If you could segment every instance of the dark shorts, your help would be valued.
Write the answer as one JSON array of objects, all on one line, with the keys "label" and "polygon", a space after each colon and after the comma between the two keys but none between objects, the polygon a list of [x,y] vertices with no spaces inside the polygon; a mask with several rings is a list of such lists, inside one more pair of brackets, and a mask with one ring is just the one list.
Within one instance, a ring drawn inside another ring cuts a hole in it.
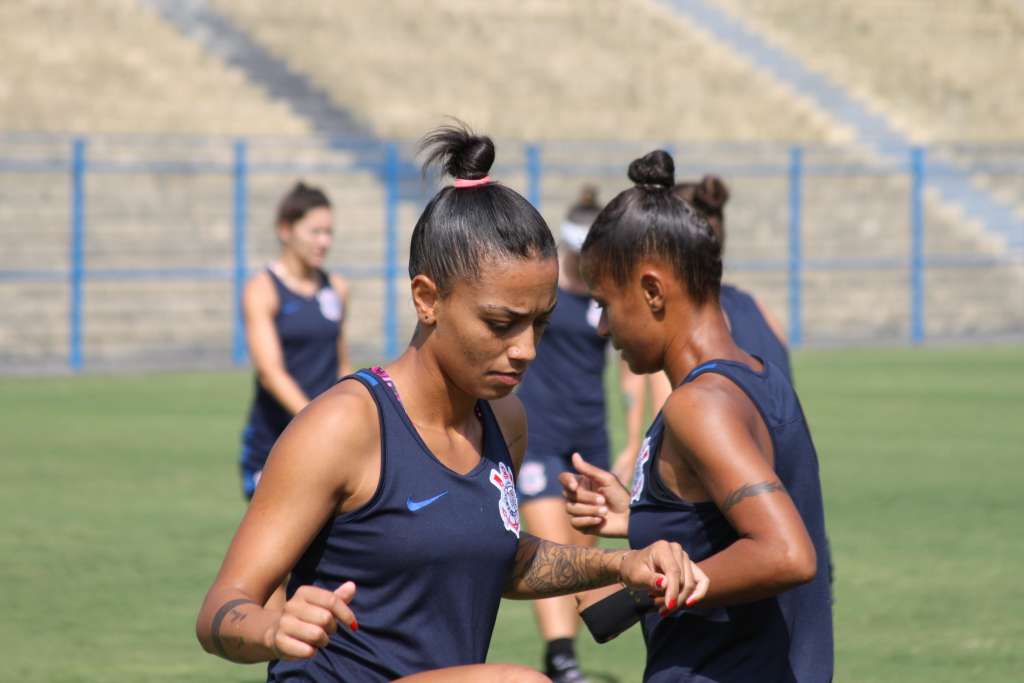
[{"label": "dark shorts", "polygon": [[247,500],[251,499],[258,484],[263,468],[272,446],[266,446],[266,438],[259,438],[250,425],[242,431],[242,446],[240,460],[240,471],[243,495]]},{"label": "dark shorts", "polygon": [[521,503],[537,499],[562,496],[562,487],[558,479],[559,474],[566,471],[575,472],[570,459],[574,452],[579,452],[586,461],[603,469],[608,469],[610,459],[608,438],[600,438],[587,444],[581,444],[566,450],[564,446],[547,448],[543,442],[528,446],[517,480],[517,496]]}]

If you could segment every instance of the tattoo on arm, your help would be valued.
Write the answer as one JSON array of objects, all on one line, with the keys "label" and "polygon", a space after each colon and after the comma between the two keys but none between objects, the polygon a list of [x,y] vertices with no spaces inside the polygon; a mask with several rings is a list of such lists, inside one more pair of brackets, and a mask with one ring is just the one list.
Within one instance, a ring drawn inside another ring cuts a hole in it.
[{"label": "tattoo on arm", "polygon": [[783,490],[782,484],[777,481],[765,481],[763,482],[743,485],[733,491],[726,497],[721,506],[721,511],[725,512],[733,507],[746,498],[777,491]]},{"label": "tattoo on arm", "polygon": [[[218,654],[225,659],[229,659],[227,654],[220,633],[220,629],[223,621],[229,614],[231,617],[231,623],[235,624],[244,620],[249,615],[235,608],[245,604],[257,604],[255,601],[244,598],[238,598],[227,602],[217,611],[212,620],[211,627],[212,639]],[[237,644],[240,648],[244,644],[244,639],[239,636]]]},{"label": "tattoo on arm", "polygon": [[511,578],[506,588],[507,592],[520,595],[527,593],[531,596],[546,597],[573,593],[614,583],[618,578],[619,557],[627,551],[604,551],[599,549],[581,546],[562,545],[540,539],[529,534],[523,534],[519,542]]}]

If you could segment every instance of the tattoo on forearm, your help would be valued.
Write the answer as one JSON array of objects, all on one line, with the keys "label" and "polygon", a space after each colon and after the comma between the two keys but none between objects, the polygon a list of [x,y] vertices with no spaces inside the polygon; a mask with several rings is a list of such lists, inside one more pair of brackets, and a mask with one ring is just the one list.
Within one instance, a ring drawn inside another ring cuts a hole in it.
[{"label": "tattoo on forearm", "polygon": [[607,551],[581,546],[562,545],[540,539],[524,533],[519,542],[509,588],[515,592],[515,586],[520,583],[525,584],[531,595],[548,596],[568,594],[613,583],[617,578],[614,557],[625,551]]},{"label": "tattoo on forearm", "polygon": [[[228,658],[220,633],[220,629],[223,621],[230,613],[232,624],[240,622],[246,618],[247,614],[235,608],[244,604],[257,604],[255,601],[244,598],[238,598],[227,602],[217,611],[212,620],[211,625],[212,640],[218,654],[227,660]],[[238,647],[244,646],[244,639],[238,637]]]},{"label": "tattoo on forearm", "polygon": [[763,482],[743,485],[733,491],[726,497],[721,506],[722,512],[726,512],[733,507],[746,498],[772,492],[784,490],[782,484],[777,481],[765,481]]}]

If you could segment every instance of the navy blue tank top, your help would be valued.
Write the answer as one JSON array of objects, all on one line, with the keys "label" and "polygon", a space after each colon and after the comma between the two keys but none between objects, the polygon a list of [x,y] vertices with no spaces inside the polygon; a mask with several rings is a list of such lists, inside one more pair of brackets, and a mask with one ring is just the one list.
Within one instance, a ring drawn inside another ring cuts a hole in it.
[{"label": "navy blue tank top", "polygon": [[483,458],[473,470],[463,476],[444,466],[424,444],[391,387],[370,371],[362,370],[351,377],[368,388],[378,408],[381,436],[381,471],[379,487],[364,507],[330,519],[294,568],[288,587],[289,597],[301,585],[314,585],[332,591],[345,581],[354,580],[358,591],[351,606],[360,626],[354,634],[342,626],[312,659],[270,662],[269,681],[379,682],[435,668],[482,663],[486,656],[504,586],[512,568],[520,530],[510,454],[488,402],[479,401],[477,413],[483,425]]},{"label": "navy blue tank top", "polygon": [[584,440],[593,441],[595,433],[603,433],[605,429],[605,402],[603,378],[608,340],[596,334],[601,311],[588,295],[575,294],[559,287],[557,303],[533,361],[517,393],[526,410],[530,433],[531,450],[538,444],[559,452],[579,446]]},{"label": "navy blue tank top", "polygon": [[754,355],[779,367],[792,382],[792,375],[788,350],[771,329],[752,296],[739,288],[722,283],[719,298],[721,307],[725,312],[730,324],[731,334],[736,343],[749,354]]},{"label": "navy blue tank top", "polygon": [[[694,368],[683,383],[709,372],[723,375],[740,387],[756,407],[771,434],[775,471],[793,500],[816,548],[817,574],[813,581],[765,600],[726,608],[686,608],[664,619],[655,614],[646,616],[642,625],[649,653],[644,680],[649,683],[679,682],[720,683],[828,683],[833,675],[833,640],[827,547],[817,455],[798,399],[783,371],[767,362],[762,373],[730,360],[715,360]],[[694,561],[700,561],[723,550],[738,539],[737,533],[713,502],[687,503],[671,492],[658,475],[657,460],[665,428],[660,412],[648,431],[638,458],[631,501],[629,540],[632,548],[640,548],[661,539],[679,542]]]},{"label": "navy blue tank top", "polygon": [[[313,297],[305,297],[291,290],[268,267],[267,271],[274,285],[279,301],[278,311],[273,320],[283,351],[285,368],[311,400],[337,382],[339,364],[337,345],[343,313],[341,299],[331,286],[327,274],[321,271],[321,287]],[[255,469],[261,469],[272,446],[293,417],[256,378],[254,399],[250,409],[246,431],[248,447],[243,455],[243,465]]]}]

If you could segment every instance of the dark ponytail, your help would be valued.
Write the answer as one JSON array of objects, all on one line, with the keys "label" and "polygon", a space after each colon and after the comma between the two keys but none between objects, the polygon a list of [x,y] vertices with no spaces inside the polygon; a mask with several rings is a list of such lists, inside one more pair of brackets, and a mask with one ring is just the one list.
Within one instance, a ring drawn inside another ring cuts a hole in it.
[{"label": "dark ponytail", "polygon": [[[557,252],[555,242],[545,221],[536,209],[522,196],[497,182],[490,181],[484,184],[458,188],[450,186],[441,189],[427,205],[416,224],[411,241],[409,263],[409,278],[422,274],[431,278],[443,294],[449,292],[456,281],[467,278],[479,278],[481,263],[488,258],[554,258]],[[495,158],[494,144],[489,137],[475,135],[463,124],[439,127],[421,139],[421,151],[425,154],[424,171],[435,165],[458,180],[481,180],[487,177]]]},{"label": "dark ponytail", "polygon": [[608,275],[621,287],[628,282],[638,262],[645,258],[657,258],[669,263],[694,300],[701,303],[718,296],[722,272],[721,243],[706,218],[674,191],[674,161],[667,152],[658,150],[632,162],[627,173],[636,186],[620,193],[601,211],[590,230],[582,249],[584,271],[590,280],[598,280]]},{"label": "dark ponytail", "polygon": [[325,193],[319,188],[307,185],[303,181],[298,181],[281,200],[277,208],[275,226],[285,225],[290,226],[303,218],[310,210],[321,207],[330,208],[331,204]]},{"label": "dark ponytail", "polygon": [[724,247],[725,238],[724,219],[724,208],[730,197],[729,188],[722,179],[715,175],[705,175],[700,182],[683,182],[676,186],[675,191],[685,200],[689,202],[706,217],[716,232]]}]

